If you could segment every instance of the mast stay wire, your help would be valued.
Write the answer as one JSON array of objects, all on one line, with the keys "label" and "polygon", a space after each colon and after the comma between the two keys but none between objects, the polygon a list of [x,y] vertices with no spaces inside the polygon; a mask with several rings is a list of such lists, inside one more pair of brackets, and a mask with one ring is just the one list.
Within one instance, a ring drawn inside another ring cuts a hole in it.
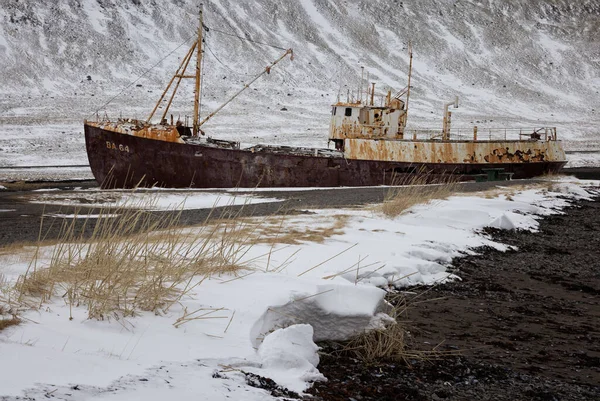
[{"label": "mast stay wire", "polygon": [[[206,27],[207,30],[214,31],[222,34],[228,36],[235,37],[239,39],[257,44],[266,46],[280,50],[286,51],[287,49],[283,47],[257,41],[250,38],[248,34],[244,33],[246,35],[245,37],[227,32],[214,28],[210,28]],[[230,71],[235,74],[242,75],[251,75],[249,74],[243,74],[235,71],[230,68],[218,59],[218,58],[211,49],[207,46],[210,52],[216,60]],[[286,75],[284,72],[282,75],[284,82],[291,81],[293,86],[298,87],[299,85],[297,81],[290,75],[286,79]]]},{"label": "mast stay wire", "polygon": [[[244,33],[246,36],[244,37],[217,29],[205,26],[205,30],[210,33],[212,31],[217,32],[223,34],[227,36],[235,37],[246,41],[280,50],[286,51],[287,48],[282,47],[262,42],[256,41],[250,38],[248,34]],[[243,73],[234,70],[220,60],[218,56],[213,51],[207,43],[205,43],[205,46],[218,63],[228,69],[231,73],[242,76],[256,75],[257,74]]]},{"label": "mast stay wire", "polygon": [[[91,117],[98,113],[140,80],[147,75],[165,60],[187,43],[195,35],[191,35],[169,53],[158,61],[158,62],[145,71],[121,90],[121,91],[111,98],[105,103],[96,109],[90,116]],[[262,42],[256,41],[248,37],[244,37],[217,29],[208,27],[203,23],[203,28],[208,32],[212,31],[220,33],[225,35],[234,37],[260,45],[266,46],[285,51],[286,49],[282,47]],[[217,61],[234,73],[240,75],[250,75],[248,74],[241,74],[234,71],[227,66],[218,59],[210,47],[207,46],[205,41],[205,46]],[[204,58],[202,62],[204,66]]]},{"label": "mast stay wire", "polygon": [[122,95],[125,91],[131,87],[153,70],[160,64],[187,43],[194,35],[190,36],[168,54],[160,60],[155,64],[145,71],[134,80],[121,90],[118,94],[114,96],[96,110],[89,116],[91,117],[107,106],[118,97]]},{"label": "mast stay wire", "polygon": [[[207,31],[209,30],[213,31],[229,36],[239,38],[237,39],[248,41],[257,44],[266,46],[285,51],[287,49],[282,47],[262,42],[256,41],[250,38],[248,34],[244,33],[246,37],[241,36],[220,30],[219,29],[206,27]],[[291,81],[293,86],[298,87],[299,85],[295,78],[290,74],[286,81],[285,73],[282,74],[284,82]],[[230,70],[232,73],[240,75],[250,75],[248,74],[242,74],[234,71],[219,60],[209,47],[210,52],[213,56],[218,62]]]},{"label": "mast stay wire", "polygon": [[285,51],[288,49],[282,47],[262,42],[256,41],[248,37],[244,37],[224,31],[213,28],[210,28],[206,27],[211,30],[225,35],[234,37],[257,44],[266,46]]},{"label": "mast stay wire", "polygon": [[252,74],[246,73],[242,73],[234,70],[227,65],[219,59],[210,46],[206,43],[205,42],[204,46],[219,64],[220,64],[232,73],[241,76],[247,76]]},{"label": "mast stay wire", "polygon": [[[208,44],[209,43],[205,42],[204,46],[216,61],[230,72],[233,74],[240,76],[254,76],[260,72],[254,73],[244,73],[237,71],[233,70],[231,67],[226,64],[219,58]],[[293,77],[290,75],[286,81],[286,72],[280,72],[282,77],[283,82],[286,84],[287,80],[291,81],[292,85],[297,87],[298,85],[297,81],[295,81]],[[288,50],[283,48],[276,46],[269,45],[265,44],[266,45],[277,49]],[[263,44],[258,42],[254,43]],[[217,31],[214,28],[213,30]],[[248,40],[243,38],[241,39]]]}]

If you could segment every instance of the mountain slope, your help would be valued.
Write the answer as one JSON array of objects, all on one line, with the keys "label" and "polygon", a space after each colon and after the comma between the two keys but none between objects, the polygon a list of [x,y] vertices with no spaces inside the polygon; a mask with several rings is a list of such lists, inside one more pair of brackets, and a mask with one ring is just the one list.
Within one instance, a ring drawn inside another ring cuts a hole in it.
[{"label": "mountain slope", "polygon": [[[513,123],[558,125],[568,138],[575,140],[594,138],[600,110],[600,0],[567,1],[517,0],[507,2],[496,0],[374,0],[205,0],[206,44],[203,87],[204,113],[208,112],[280,54],[281,50],[238,39],[235,35],[284,47],[293,47],[296,55],[294,63],[285,62],[236,102],[207,127],[226,137],[235,137],[241,130],[273,142],[278,133],[302,142],[323,136],[327,129],[329,106],[337,94],[358,89],[362,65],[382,93],[389,87],[400,89],[406,85],[408,65],[407,44],[413,42],[414,64],[411,125],[440,126],[442,104],[459,94],[462,106],[454,114],[454,126],[504,126]],[[76,0],[31,2],[6,0],[0,4],[0,61],[3,66],[0,117],[8,118],[33,113],[47,119],[68,118],[76,121],[99,109],[113,115],[122,112],[144,117],[158,97],[160,88],[168,80],[191,43],[197,24],[198,1],[187,0]],[[191,88],[186,87],[187,99],[175,102],[175,114],[191,113]],[[108,106],[102,105],[155,64],[159,64]],[[160,60],[176,48],[170,58]],[[278,111],[285,105],[288,113]]]}]

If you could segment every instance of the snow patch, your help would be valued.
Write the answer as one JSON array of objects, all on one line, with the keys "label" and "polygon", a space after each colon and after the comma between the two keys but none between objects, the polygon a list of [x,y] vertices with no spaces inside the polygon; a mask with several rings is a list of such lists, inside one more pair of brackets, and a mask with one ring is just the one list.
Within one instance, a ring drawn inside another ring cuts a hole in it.
[{"label": "snow patch", "polygon": [[123,191],[119,190],[107,191],[78,191],[66,193],[46,193],[53,190],[40,190],[44,193],[27,199],[33,203],[100,208],[136,208],[152,210],[182,210],[207,209],[225,206],[243,205],[275,202],[279,202],[279,199],[254,196],[250,194],[239,194],[195,192],[177,192],[173,193],[164,191]]},{"label": "snow patch", "polygon": [[553,59],[559,62],[563,59],[562,53],[571,49],[571,47],[566,45],[555,39],[550,37],[549,35],[540,31],[538,32],[539,38],[538,42],[544,49],[550,53]]},{"label": "snow patch", "polygon": [[306,324],[300,324],[277,330],[266,336],[264,340],[258,349],[258,355],[261,360],[261,368],[268,370],[271,377],[279,384],[295,392],[301,393],[306,390],[310,382],[327,380],[318,370],[319,358],[317,352],[319,348],[313,341],[313,330],[311,326]]},{"label": "snow patch", "polygon": [[88,14],[89,20],[94,30],[95,31],[101,34],[105,34],[107,31],[107,18],[104,14],[102,9],[98,2],[94,1],[84,1],[82,4],[84,11]]},{"label": "snow patch", "polygon": [[[358,210],[316,210],[311,215],[291,217],[281,223],[285,232],[304,227],[326,227],[325,220],[336,221],[341,214],[348,219],[345,226],[321,243],[305,242],[290,244],[258,243],[246,252],[243,260],[251,264],[251,271],[244,275],[213,275],[161,316],[146,311],[127,319],[98,321],[89,320],[85,306],[69,308],[61,297],[51,300],[42,309],[23,312],[23,324],[0,331],[0,354],[7,360],[20,362],[0,365],[0,395],[42,398],[50,391],[58,398],[73,391],[70,386],[81,385],[81,398],[120,400],[143,398],[152,401],[175,396],[180,399],[201,393],[211,400],[225,400],[227,396],[251,400],[268,399],[264,392],[247,388],[242,370],[271,378],[291,389],[304,391],[307,381],[319,380],[315,340],[341,340],[383,324],[389,317],[384,288],[397,287],[418,283],[429,284],[453,278],[445,269],[450,260],[483,245],[506,250],[506,246],[492,241],[479,231],[494,221],[499,228],[537,229],[539,216],[558,214],[575,199],[584,199],[598,193],[597,182],[585,182],[570,178],[560,178],[549,182],[547,188],[536,187],[512,193],[510,201],[502,192],[510,189],[497,188],[498,195],[490,198],[489,193],[454,196],[431,205],[420,205],[393,219],[386,218],[374,208]],[[0,255],[0,271],[11,284],[30,267],[31,252],[40,252],[40,268],[52,258],[54,247],[26,248],[20,255]],[[216,310],[211,319],[193,319],[178,327],[173,325],[183,312]]]},{"label": "snow patch", "polygon": [[312,0],[300,0],[299,2],[313,22],[323,31],[330,34],[337,34],[337,31],[333,27],[329,21],[319,12]]},{"label": "snow patch", "polygon": [[89,219],[110,218],[115,218],[120,216],[117,214],[45,214],[44,217],[58,218],[67,219]]}]

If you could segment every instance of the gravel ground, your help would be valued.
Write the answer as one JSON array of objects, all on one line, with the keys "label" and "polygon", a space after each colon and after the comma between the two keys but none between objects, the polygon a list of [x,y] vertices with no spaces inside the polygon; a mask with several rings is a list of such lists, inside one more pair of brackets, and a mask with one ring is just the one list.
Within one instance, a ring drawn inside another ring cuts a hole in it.
[{"label": "gravel ground", "polygon": [[404,322],[410,332],[413,348],[427,350],[438,344],[440,350],[460,353],[440,360],[385,363],[369,366],[351,358],[334,356],[332,345],[325,344],[319,369],[330,381],[316,384],[310,392],[320,400],[600,400],[600,200],[593,202],[583,202],[562,215],[545,218],[538,233],[511,231],[489,231],[495,239],[520,248],[506,253],[486,248],[480,249],[480,255],[456,259],[453,264],[462,281],[437,286],[423,293],[411,306]]},{"label": "gravel ground", "polygon": [[[65,181],[63,182],[39,182],[35,183],[21,182],[3,184],[7,189],[0,189],[0,238],[0,246],[16,243],[37,241],[40,231],[41,216],[45,214],[72,214],[76,212],[81,215],[95,214],[100,211],[84,207],[86,193],[75,189],[84,189],[97,188],[96,181]],[[389,187],[360,187],[358,188],[335,188],[331,189],[276,191],[261,190],[257,192],[249,191],[253,196],[261,196],[281,199],[281,201],[259,204],[218,208],[214,211],[209,209],[184,210],[181,215],[180,225],[195,225],[204,223],[208,218],[227,218],[231,216],[262,216],[267,215],[305,213],[306,209],[315,208],[329,208],[352,207],[381,202],[390,191]],[[31,191],[46,189],[60,190],[66,196],[73,200],[81,199],[81,205],[76,207],[30,203],[29,198],[40,194]],[[457,184],[456,191],[471,192],[489,189],[499,185],[504,186],[534,184],[536,180],[515,180],[502,182],[464,183]],[[47,241],[56,238],[59,234],[60,224],[51,225],[52,218],[45,218],[43,234]],[[86,219],[80,219],[76,224],[83,226]],[[93,225],[87,224],[88,232],[92,233]],[[162,212],[152,212],[158,217]],[[221,193],[222,189],[210,192]],[[188,196],[194,196],[194,192],[190,192]],[[167,194],[168,190],[160,193]],[[183,193],[178,191],[178,196]]]}]

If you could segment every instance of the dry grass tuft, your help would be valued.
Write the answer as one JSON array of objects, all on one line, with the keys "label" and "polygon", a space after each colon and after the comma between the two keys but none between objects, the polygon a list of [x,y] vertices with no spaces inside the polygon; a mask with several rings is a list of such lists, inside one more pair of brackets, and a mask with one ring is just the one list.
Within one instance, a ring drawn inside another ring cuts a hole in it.
[{"label": "dry grass tuft", "polygon": [[0,331],[12,326],[15,326],[21,323],[21,320],[17,318],[13,318],[5,319],[0,317]]},{"label": "dry grass tuft", "polygon": [[6,257],[8,256],[12,256],[22,251],[27,245],[24,243],[16,243],[14,244],[0,246],[0,256]]},{"label": "dry grass tuft", "polygon": [[384,323],[384,327],[368,330],[356,336],[346,343],[342,349],[343,353],[350,354],[367,364],[371,364],[383,360],[406,360],[409,355],[406,339],[406,332],[405,328],[400,322],[402,317],[406,311],[406,305],[404,301],[399,299],[388,313],[391,319]]},{"label": "dry grass tuft", "polygon": [[435,176],[427,173],[415,173],[398,176],[393,179],[394,187],[390,189],[385,198],[381,209],[385,216],[392,218],[396,217],[404,213],[414,205],[427,203],[433,200],[441,200],[446,198],[456,192],[459,181],[457,177],[450,175],[439,175]]},{"label": "dry grass tuft", "polygon": [[540,180],[555,180],[561,177],[567,177],[567,175],[566,175],[560,171],[547,171],[549,172],[545,172],[542,176],[539,177]]},{"label": "dry grass tuft", "polygon": [[[205,280],[213,275],[236,274],[247,267],[240,262],[249,247],[238,233],[244,227],[237,219],[222,220],[220,224],[207,225],[194,229],[185,228],[180,226],[181,211],[172,211],[168,213],[155,213],[144,210],[146,205],[128,205],[117,210],[101,211],[100,215],[117,213],[119,218],[84,218],[84,225],[77,224],[77,219],[64,220],[60,229],[59,242],[54,247],[49,263],[42,266],[38,251],[31,262],[27,273],[19,277],[15,287],[19,302],[36,303],[40,306],[55,296],[61,296],[69,306],[86,306],[89,318],[97,319],[120,318],[134,315],[139,311],[149,311],[163,313],[185,296],[189,294]],[[91,230],[91,235],[84,235],[86,228]]]},{"label": "dry grass tuft", "polygon": [[15,307],[11,299],[11,290],[9,285],[3,274],[0,273],[0,331],[11,326],[18,325],[21,321],[18,316],[18,308]]},{"label": "dry grass tuft", "polygon": [[384,323],[384,327],[368,330],[356,336],[342,345],[339,352],[357,358],[366,364],[374,364],[383,361],[399,361],[407,363],[411,360],[436,360],[459,352],[454,351],[450,352],[440,351],[435,348],[432,350],[419,350],[411,349],[409,338],[406,329],[402,322],[409,306],[404,296],[397,295],[391,298],[392,310],[387,314],[392,318]]},{"label": "dry grass tuft", "polygon": [[497,187],[492,188],[476,193],[463,193],[458,196],[468,196],[479,195],[486,199],[494,199],[504,195],[506,200],[513,201],[515,196],[521,192],[528,190],[535,190],[548,191],[554,183],[551,182],[532,182],[532,183],[513,185],[506,187],[499,183]]},{"label": "dry grass tuft", "polygon": [[405,330],[399,322],[387,323],[386,328],[380,328],[368,331],[352,339],[348,344],[344,352],[351,352],[357,358],[367,364],[371,364],[383,360],[407,360],[407,348],[405,338]]},{"label": "dry grass tuft", "polygon": [[308,242],[317,243],[322,243],[330,237],[343,234],[350,216],[341,214],[328,217],[322,218],[318,225],[299,224],[295,226],[289,222],[290,216],[271,216],[259,221],[252,219],[246,220],[246,231],[253,231],[249,239],[252,244],[277,244],[296,245]]}]

